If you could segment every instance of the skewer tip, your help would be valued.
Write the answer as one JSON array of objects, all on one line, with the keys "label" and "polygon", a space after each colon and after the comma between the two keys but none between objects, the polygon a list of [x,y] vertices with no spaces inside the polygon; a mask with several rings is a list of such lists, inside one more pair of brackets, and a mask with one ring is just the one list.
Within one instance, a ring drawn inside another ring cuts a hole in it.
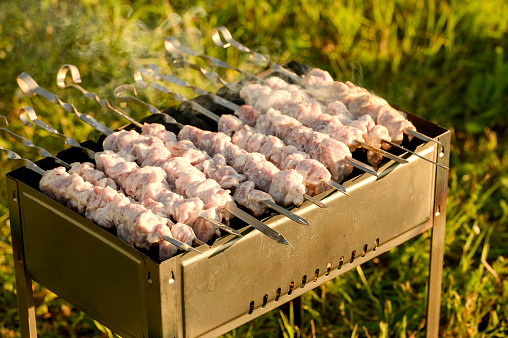
[{"label": "skewer tip", "polygon": [[279,234],[277,240],[275,240],[279,243],[286,245],[290,245],[290,244],[285,238],[283,235]]}]

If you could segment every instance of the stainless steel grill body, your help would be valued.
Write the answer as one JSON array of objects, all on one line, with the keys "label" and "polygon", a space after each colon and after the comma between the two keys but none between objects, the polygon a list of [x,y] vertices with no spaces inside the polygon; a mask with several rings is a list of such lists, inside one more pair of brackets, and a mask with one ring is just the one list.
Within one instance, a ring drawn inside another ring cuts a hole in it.
[{"label": "stainless steel grill body", "polygon": [[[413,156],[403,155],[409,160],[409,164],[399,165],[390,161],[379,169],[380,178],[364,174],[343,182],[350,196],[330,191],[318,196],[330,207],[322,209],[308,202],[293,211],[307,219],[313,226],[301,226],[282,216],[272,216],[262,220],[286,237],[292,245],[282,246],[249,227],[242,228],[243,239],[230,235],[218,239],[211,248],[201,247],[202,255],[189,252],[159,263],[146,254],[129,246],[105,230],[38,191],[38,175],[24,168],[9,173],[7,181],[16,272],[21,324],[24,335],[35,334],[35,317],[30,284],[32,278],[124,337],[212,337],[226,332],[261,315],[425,231],[433,228],[430,269],[428,335],[437,332],[438,318],[430,318],[439,308],[439,299],[448,171]],[[416,148],[419,155],[448,166],[450,132],[413,115],[407,116],[419,130],[441,142],[442,146],[431,141]],[[47,169],[56,166],[50,161],[41,161],[40,165]]]}]

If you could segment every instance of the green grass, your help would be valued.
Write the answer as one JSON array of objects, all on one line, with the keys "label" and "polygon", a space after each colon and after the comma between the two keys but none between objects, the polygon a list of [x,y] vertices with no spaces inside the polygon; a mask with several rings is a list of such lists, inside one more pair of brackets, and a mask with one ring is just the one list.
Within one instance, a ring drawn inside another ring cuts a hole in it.
[{"label": "green grass", "polygon": [[[397,0],[284,2],[274,5],[264,1],[192,2],[92,0],[72,1],[42,0],[17,3],[0,2],[0,113],[8,117],[11,129],[56,154],[65,145],[59,139],[21,125],[16,113],[25,105],[33,106],[42,119],[78,140],[95,139],[99,134],[73,116],[39,98],[28,98],[17,89],[16,76],[25,70],[43,87],[114,128],[124,123],[82,98],[77,91],[57,89],[55,82],[56,73],[61,64],[72,63],[79,67],[85,88],[113,101],[112,90],[119,84],[134,82],[131,73],[139,66],[153,62],[171,72],[162,41],[172,34],[188,45],[233,64],[256,71],[245,55],[231,49],[221,50],[213,45],[209,34],[214,26],[226,25],[237,40],[259,52],[271,55],[275,61],[297,60],[329,70],[335,78],[359,83],[405,109],[452,130],[445,254],[441,306],[440,337],[508,337],[508,157],[507,153],[508,59],[508,4],[501,0],[435,1]],[[422,337],[424,332],[430,236],[426,233],[303,296],[304,312],[302,329],[294,329],[292,318],[273,311],[225,335],[229,337],[275,336],[274,330],[282,330],[285,336],[318,337]],[[73,336],[110,336],[111,332],[44,288],[34,285],[38,331],[42,337]],[[0,194],[0,336],[19,336],[7,202],[4,194]],[[38,154],[13,144],[11,138],[1,135],[0,144],[34,160]],[[161,108],[173,103],[154,92],[142,91],[140,96]],[[4,160],[1,169],[1,189],[5,190],[5,174],[20,165]],[[216,70],[231,80],[237,77],[235,73]],[[181,76],[196,80],[197,75],[176,73]],[[139,118],[145,113],[137,108],[133,114]],[[200,59],[191,60],[204,65]]]}]

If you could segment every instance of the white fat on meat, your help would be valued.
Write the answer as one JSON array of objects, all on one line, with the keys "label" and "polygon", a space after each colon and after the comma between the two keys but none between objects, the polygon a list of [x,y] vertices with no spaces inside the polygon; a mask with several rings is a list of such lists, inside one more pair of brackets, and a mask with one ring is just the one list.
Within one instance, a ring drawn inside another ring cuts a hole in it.
[{"label": "white fat on meat", "polygon": [[207,209],[196,211],[191,215],[190,221],[193,225],[193,230],[196,237],[203,242],[207,242],[211,239],[213,235],[220,236],[220,230],[213,224],[201,218],[200,216],[206,217],[220,221],[221,216],[217,213],[215,207]]},{"label": "white fat on meat", "polygon": [[393,108],[389,106],[385,106],[380,109],[376,122],[377,124],[385,126],[388,130],[392,142],[400,145],[402,143],[404,134],[403,133],[404,129],[408,129],[416,131],[415,127],[411,122],[404,118],[400,112]]},{"label": "white fat on meat", "polygon": [[263,95],[269,95],[272,91],[270,87],[261,85],[259,84],[248,84],[241,89],[239,93],[240,97],[250,104],[251,106],[255,106],[258,99]]},{"label": "white fat on meat", "polygon": [[257,153],[250,153],[245,157],[247,157],[245,165],[246,170],[243,171],[243,173],[247,179],[254,182],[257,188],[265,192],[269,192],[273,177],[279,170],[273,163],[266,161],[264,155]]},{"label": "white fat on meat", "polygon": [[280,168],[289,169],[295,169],[298,164],[302,161],[310,158],[309,154],[306,153],[298,150],[296,147],[289,145],[290,146],[285,146],[281,156],[282,160]]},{"label": "white fat on meat", "polygon": [[314,68],[306,74],[302,76],[302,81],[301,85],[304,87],[309,87],[319,85],[323,85],[335,82],[329,73],[329,72],[316,68]]},{"label": "white fat on meat", "polygon": [[97,152],[95,155],[95,159],[97,170],[105,172],[109,168],[115,165],[120,162],[132,162],[135,160],[135,156],[133,156],[123,151],[115,152],[110,150],[106,150],[103,152]]},{"label": "white fat on meat", "polygon": [[90,194],[94,187],[91,183],[84,181],[82,177],[75,173],[70,175],[67,179],[71,181],[71,184],[65,189],[64,194],[67,201],[67,207],[80,213],[84,213],[86,209],[87,204]]},{"label": "white fat on meat", "polygon": [[285,105],[290,104],[294,101],[293,95],[289,92],[285,90],[275,90],[268,94],[263,94],[259,96],[255,102],[249,101],[245,101],[251,105],[257,110],[263,113],[267,112],[270,108],[278,110],[282,109]]},{"label": "white fat on meat", "polygon": [[104,190],[103,196],[101,196],[102,199],[107,201],[99,208],[95,211],[93,220],[99,225],[106,228],[111,228],[115,226],[115,218],[118,217],[116,213],[122,212],[122,208],[127,205],[131,203],[128,197],[120,193],[116,194],[111,194],[111,192]]},{"label": "white fat on meat", "polygon": [[352,156],[348,148],[344,143],[334,140],[329,137],[327,137],[320,139],[310,140],[308,151],[310,157],[324,164],[327,168],[332,176],[332,180],[340,182],[351,173],[353,169],[351,165],[347,164],[344,160],[347,158]]},{"label": "white fat on meat", "polygon": [[270,135],[265,137],[263,145],[260,147],[259,152],[264,155],[267,160],[275,164],[276,167],[281,168],[281,164],[283,160],[283,151],[286,146],[280,139],[274,136]]},{"label": "white fat on meat", "polygon": [[183,158],[189,161],[191,165],[195,165],[199,164],[205,160],[209,158],[207,153],[197,148],[191,141],[187,140],[181,140],[174,143],[169,149],[171,153],[174,157],[178,157]]}]

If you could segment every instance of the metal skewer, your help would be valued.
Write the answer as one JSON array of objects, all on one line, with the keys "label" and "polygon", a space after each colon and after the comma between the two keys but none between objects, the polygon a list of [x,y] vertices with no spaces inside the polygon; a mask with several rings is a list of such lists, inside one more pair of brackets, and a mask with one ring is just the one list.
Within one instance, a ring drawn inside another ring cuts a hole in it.
[{"label": "metal skewer", "polygon": [[23,145],[23,146],[35,149],[37,152],[41,157],[52,158],[54,161],[68,169],[72,168],[69,164],[62,160],[52,155],[50,152],[43,148],[36,146],[29,140],[9,130],[4,128],[0,128],[0,131],[8,134],[12,137],[20,141]]},{"label": "metal skewer", "polygon": [[199,53],[187,47],[181,45],[181,44],[175,37],[169,36],[164,42],[164,46],[167,52],[178,57],[182,54],[198,57],[204,60],[209,64],[213,66],[228,69],[234,70],[238,72],[247,77],[259,82],[262,82],[262,79],[250,73],[240,69],[232,66],[216,58]]},{"label": "metal skewer", "polygon": [[[81,79],[80,74],[78,69],[75,65],[67,64],[63,64],[60,68],[57,74],[57,87],[66,89],[71,87],[77,89],[83,93],[88,99],[96,101],[100,105],[104,108],[111,110],[138,127],[142,128],[142,124],[120,110],[112,106],[108,101],[104,99],[100,99],[97,94],[93,92],[89,92],[79,85],[77,84],[81,83]],[[71,77],[72,83],[66,84],[66,78],[69,71],[71,72]]]},{"label": "metal skewer", "polygon": [[[404,151],[408,152],[421,158],[433,164],[441,167],[445,169],[449,169],[449,168],[443,165],[426,158],[422,156],[417,153],[399,145],[391,141],[385,140],[381,140],[394,147],[398,148]],[[436,142],[440,143],[437,141],[436,141]]]},{"label": "metal skewer", "polygon": [[0,146],[0,150],[1,150],[7,153],[7,156],[9,159],[23,161],[26,167],[31,170],[41,175],[44,175],[45,171],[33,162],[27,159],[21,157],[16,153],[10,150],[4,148]]},{"label": "metal skewer", "polygon": [[[249,53],[253,58],[254,63],[263,63],[268,64],[273,70],[278,71],[289,77],[294,83],[299,84],[302,82],[302,78],[297,75],[279,64],[272,61],[267,58],[263,55],[253,51],[247,47],[234,40],[229,30],[224,26],[213,28],[212,33],[212,39],[217,46],[225,49],[232,46],[238,50],[245,53]],[[224,39],[227,43],[224,43],[221,37],[221,33]]]},{"label": "metal skewer", "polygon": [[[151,75],[155,80],[168,82],[184,88],[189,88],[194,92],[199,95],[208,95],[212,98],[213,102],[219,105],[232,111],[234,111],[240,107],[238,105],[219,96],[192,85],[183,80],[171,75],[164,75],[160,73],[160,67],[153,64],[149,64],[146,68],[142,68],[138,69],[134,72],[134,78],[136,82],[140,88],[146,88],[146,85],[143,79],[144,76]],[[162,86],[154,84],[153,88],[160,90]],[[164,86],[163,89],[167,90]]]},{"label": "metal skewer", "polygon": [[[138,69],[136,73],[137,74],[136,81],[138,85],[142,88],[151,87],[156,89],[164,93],[170,94],[174,97],[178,97],[183,102],[192,102],[194,101],[189,101],[184,97],[180,94],[172,92],[167,88],[155,83],[150,83],[147,85],[142,79],[142,74],[144,71],[144,69]],[[220,118],[219,116],[198,104],[194,102],[200,108],[199,112],[206,111],[207,116],[216,122],[218,122]],[[326,207],[325,204],[306,194],[303,194],[303,197],[313,203],[321,207]],[[297,220],[292,217],[290,218],[299,223],[301,222]],[[266,205],[270,207],[272,206]]]},{"label": "metal skewer", "polygon": [[427,142],[434,142],[441,146],[443,145],[440,142],[425,135],[416,131],[415,131],[408,129],[404,129],[403,132],[407,135],[413,136],[420,139],[421,140]]},{"label": "metal skewer", "polygon": [[26,95],[31,96],[38,94],[42,96],[46,99],[52,103],[59,105],[65,110],[75,115],[83,121],[93,127],[93,128],[106,135],[109,135],[113,133],[113,131],[90,116],[89,115],[78,112],[76,108],[71,104],[61,101],[59,97],[52,93],[40,87],[31,76],[24,72],[17,77],[17,82],[20,88]]},{"label": "metal skewer", "polygon": [[357,142],[363,148],[367,150],[373,151],[378,153],[385,157],[386,157],[396,162],[403,164],[408,163],[408,161],[407,160],[390,153],[382,149],[375,147],[372,146],[366,143],[359,141],[354,141]]},{"label": "metal skewer", "polygon": [[[26,167],[31,170],[41,175],[44,175],[46,171],[41,168],[31,161],[27,159],[21,157],[16,153],[10,150],[4,148],[0,146],[0,150],[6,152],[9,159],[23,161]],[[200,251],[182,242],[170,237],[162,236],[161,238],[176,246],[178,248],[184,251],[194,251],[198,253],[203,254]],[[198,241],[202,243],[199,239]]]},{"label": "metal skewer", "polygon": [[196,70],[206,77],[210,82],[215,83],[219,83],[223,85],[229,89],[234,92],[238,92],[241,88],[238,82],[228,82],[220,77],[216,72],[209,72],[200,66],[196,64],[188,62],[184,59],[177,59],[172,57],[170,60],[173,66],[177,68],[181,68],[186,67]]},{"label": "metal skewer", "polygon": [[242,220],[256,229],[265,235],[281,244],[289,245],[290,244],[285,238],[285,237],[269,227],[265,224],[260,221],[237,207],[234,203],[226,203],[226,210]]},{"label": "metal skewer", "polygon": [[[147,85],[143,80],[143,75],[152,74],[159,68],[155,65],[154,67],[138,69],[135,74],[136,83],[142,88],[150,87],[158,90],[164,93],[172,93],[181,97],[182,95],[171,92],[170,90],[156,83],[151,83]],[[370,166],[359,161],[356,161],[354,166],[370,174],[375,173],[375,169]],[[218,123],[221,117],[199,105],[200,108],[199,112],[205,109],[207,113],[206,116]],[[347,195],[346,189],[341,185],[333,181],[326,182],[331,187]],[[325,205],[308,195],[303,196],[313,203],[322,207]],[[235,107],[234,111],[239,108],[239,106],[230,101],[231,107]],[[407,161],[403,159],[399,159],[398,162],[401,161]],[[389,154],[397,158],[395,155]],[[370,146],[369,147],[376,149],[378,149]],[[384,151],[381,148],[380,151]],[[194,86],[186,87],[189,88]],[[156,72],[155,76],[158,74]],[[230,109],[232,108],[226,107]]]},{"label": "metal skewer", "polygon": [[351,157],[347,157],[345,160],[345,162],[351,165],[356,168],[361,170],[372,175],[376,177],[379,177],[377,173],[373,167],[355,159]]},{"label": "metal skewer", "polygon": [[95,152],[85,147],[81,146],[78,142],[71,138],[65,135],[60,133],[55,129],[49,125],[46,124],[39,119],[32,107],[27,106],[27,107],[21,109],[19,113],[20,120],[25,126],[32,127],[36,125],[41,128],[52,134],[58,136],[63,139],[66,144],[72,147],[80,148],[86,153],[89,158],[94,159]]}]

